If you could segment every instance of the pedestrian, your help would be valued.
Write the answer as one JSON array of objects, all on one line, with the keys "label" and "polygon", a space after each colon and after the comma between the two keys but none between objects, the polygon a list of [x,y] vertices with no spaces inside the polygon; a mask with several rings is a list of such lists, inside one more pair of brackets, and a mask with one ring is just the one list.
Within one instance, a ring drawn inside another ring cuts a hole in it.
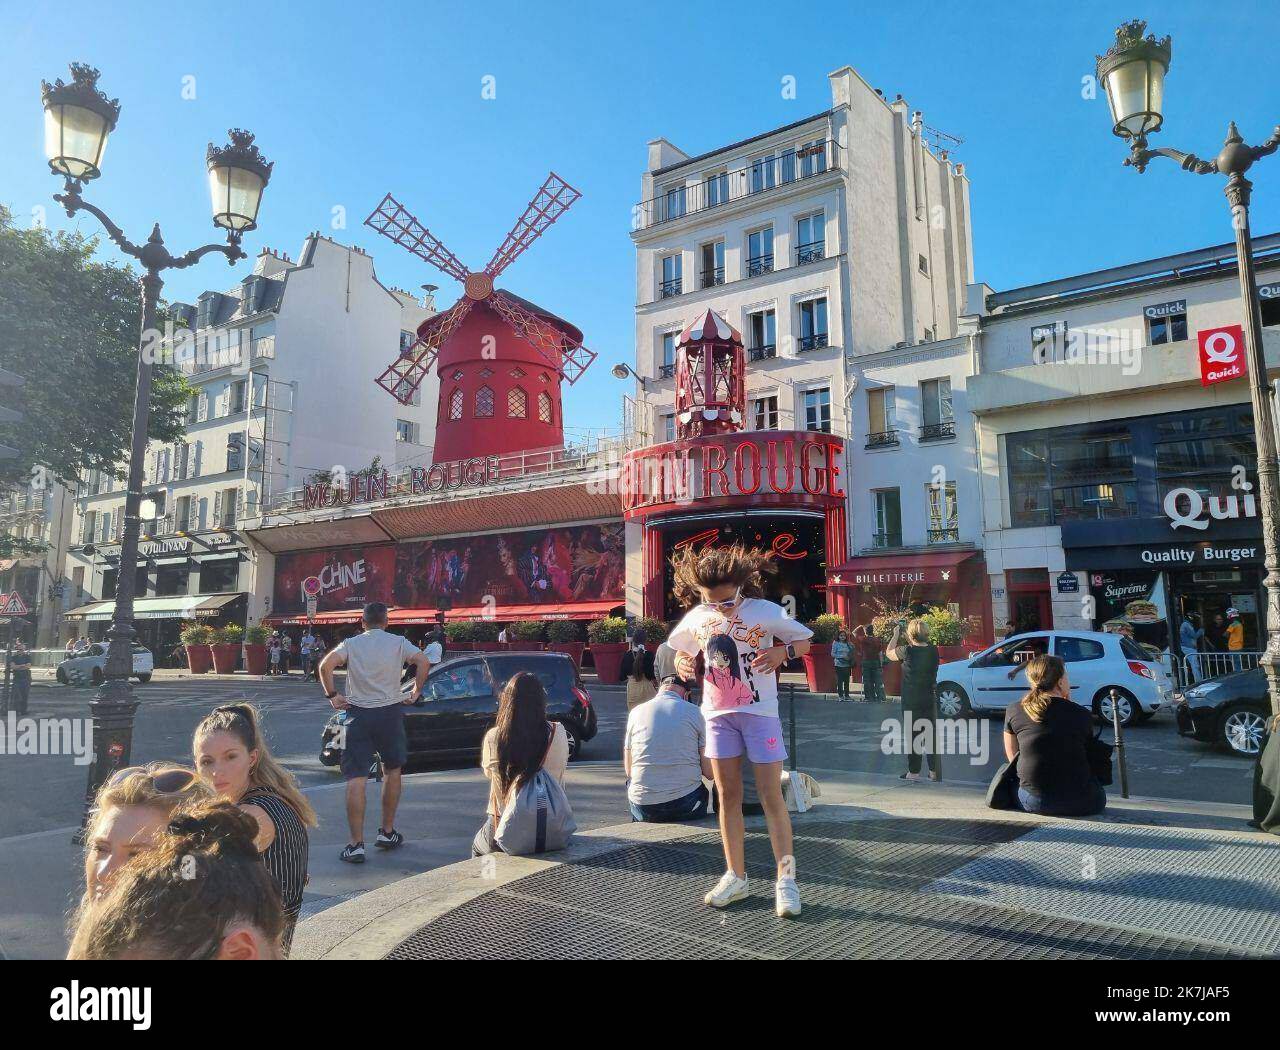
[{"label": "pedestrian", "polygon": [[[346,712],[341,768],[346,781],[346,809],[351,839],[339,855],[347,863],[365,862],[364,830],[367,779],[375,754],[380,756],[384,772],[381,805],[382,822],[374,845],[389,850],[404,844],[404,837],[394,826],[402,788],[402,768],[408,755],[403,712],[418,699],[431,665],[428,657],[405,637],[387,633],[388,613],[385,603],[376,602],[365,605],[362,615],[363,633],[347,638],[333,647],[319,664],[319,679],[333,709]],[[401,690],[401,670],[406,661],[416,668],[416,678],[407,696]],[[334,686],[334,671],[346,667],[346,696]]]},{"label": "pedestrian", "polygon": [[257,826],[250,816],[225,800],[207,800],[184,807],[174,814],[151,848],[140,852],[119,874],[110,892],[81,911],[72,937],[68,960],[144,959],[159,960],[214,959],[245,960],[282,958],[281,940],[285,919],[278,889],[260,859],[254,842]]},{"label": "pedestrian", "polygon": [[546,693],[538,676],[520,671],[507,681],[500,694],[496,724],[483,738],[480,764],[490,784],[485,820],[473,839],[472,856],[480,856],[502,852],[495,836],[503,814],[514,797],[539,771],[545,771],[563,788],[570,753],[567,732],[562,723],[548,722]]},{"label": "pedestrian", "polygon": [[280,662],[281,674],[285,676],[289,676],[293,643],[292,640],[287,632],[282,632],[280,640],[281,657]]},{"label": "pedestrian", "polygon": [[214,792],[232,802],[255,820],[259,828],[255,841],[267,869],[279,888],[285,919],[282,941],[283,951],[288,954],[308,878],[309,838],[307,829],[318,825],[316,814],[294,778],[272,755],[261,729],[258,711],[246,702],[218,707],[199,724],[194,735],[194,752],[197,770]]},{"label": "pedestrian", "polygon": [[1088,816],[1105,810],[1106,793],[1092,772],[1088,751],[1093,735],[1093,718],[1089,711],[1071,700],[1066,664],[1059,656],[1040,655],[1027,662],[1025,673],[1031,691],[1006,709],[1004,732],[1005,757],[1012,762],[1016,755],[1019,805],[1027,812],[1058,816]]},{"label": "pedestrian", "polygon": [[704,896],[704,904],[720,909],[746,897],[749,891],[744,853],[743,794],[743,753],[751,763],[760,800],[764,808],[776,866],[775,909],[779,917],[799,916],[802,905],[796,879],[791,822],[782,793],[781,773],[786,754],[778,708],[776,671],[782,664],[809,651],[811,631],[763,596],[764,576],[775,571],[771,554],[737,544],[698,551],[686,547],[673,561],[676,595],[690,608],[667,641],[677,653],[677,671],[685,681],[696,677],[696,654],[701,650],[706,668],[702,692],[702,711],[706,721],[706,755],[710,759],[718,795],[718,817],[727,868],[717,885]]},{"label": "pedestrian", "polygon": [[431,667],[436,666],[442,662],[444,655],[444,633],[442,629],[438,628],[428,632],[424,638],[423,651],[429,662]]},{"label": "pedestrian", "polygon": [[852,699],[850,689],[850,678],[854,662],[854,648],[846,630],[840,629],[831,647],[831,653],[835,670],[838,701],[848,701]]},{"label": "pedestrian", "polygon": [[314,670],[313,656],[317,639],[313,633],[309,623],[300,641],[300,650],[304,682],[313,676]]},{"label": "pedestrian", "polygon": [[867,626],[859,625],[855,630],[855,641],[862,668],[863,698],[865,702],[887,702],[883,676],[884,645]]},{"label": "pedestrian", "polygon": [[508,641],[508,631],[505,625],[500,628],[497,638],[497,641],[501,644],[506,644]]},{"label": "pedestrian", "polygon": [[1243,655],[1245,630],[1240,612],[1235,607],[1226,609],[1226,628],[1224,633],[1227,652],[1232,654],[1230,661],[1231,670],[1238,672],[1244,669]]},{"label": "pedestrian", "polygon": [[705,818],[710,796],[703,779],[713,780],[711,761],[705,757],[706,732],[702,710],[687,701],[695,682],[683,680],[676,669],[676,652],[664,642],[654,655],[655,675],[660,682],[655,696],[629,712],[624,737],[623,767],[627,778],[627,796],[633,822],[671,822]]},{"label": "pedestrian", "polygon": [[15,639],[10,665],[11,670],[9,710],[20,716],[27,714],[31,682],[31,671],[32,663],[30,654],[22,638]]},{"label": "pedestrian", "polygon": [[626,684],[626,702],[628,712],[653,697],[657,691],[654,667],[654,655],[646,648],[647,637],[643,629],[637,629],[633,635],[631,645],[622,658],[620,672]]},{"label": "pedestrian", "polygon": [[916,618],[907,623],[904,619],[898,622],[887,648],[887,657],[902,663],[902,701],[904,720],[911,723],[911,732],[907,735],[908,749],[908,771],[900,775],[902,780],[919,781],[923,755],[929,755],[930,781],[941,780],[936,751],[935,696],[939,657],[937,648],[931,643],[928,623],[920,618]]},{"label": "pedestrian", "polygon": [[280,672],[281,656],[281,646],[278,632],[274,632],[269,644],[268,651],[271,675],[278,675]]},{"label": "pedestrian", "polygon": [[1199,649],[1204,637],[1204,631],[1199,626],[1193,613],[1185,613],[1179,628],[1179,642],[1187,677],[1190,683],[1194,684],[1200,680],[1199,667]]}]

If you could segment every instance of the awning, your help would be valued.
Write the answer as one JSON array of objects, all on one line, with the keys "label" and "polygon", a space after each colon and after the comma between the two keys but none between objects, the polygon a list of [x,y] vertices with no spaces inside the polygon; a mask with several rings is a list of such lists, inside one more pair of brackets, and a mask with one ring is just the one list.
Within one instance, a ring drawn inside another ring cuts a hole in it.
[{"label": "awning", "polygon": [[[362,616],[362,609],[355,609],[318,612],[311,621],[316,624],[329,625],[359,623]],[[307,624],[308,620],[305,614],[293,614],[291,615],[274,615],[263,617],[262,622],[269,626],[295,626]]]},{"label": "awning", "polygon": [[[224,607],[242,596],[242,592],[211,595],[183,595],[134,599],[134,619],[169,619],[204,618],[217,616]],[[99,622],[112,620],[115,612],[115,601],[98,601],[69,611],[63,616],[66,620]]]},{"label": "awning", "polygon": [[[624,602],[620,599],[588,601],[558,604],[544,604],[458,607],[445,611],[445,621],[468,621],[490,619],[506,622],[525,620],[595,619],[606,616],[613,610],[622,606]],[[431,608],[404,608],[390,610],[389,623],[433,623],[437,621],[438,610]]]},{"label": "awning", "polygon": [[975,550],[950,550],[948,551],[904,553],[856,557],[828,570],[828,584],[835,587],[895,586],[952,582],[956,568],[979,553]]}]

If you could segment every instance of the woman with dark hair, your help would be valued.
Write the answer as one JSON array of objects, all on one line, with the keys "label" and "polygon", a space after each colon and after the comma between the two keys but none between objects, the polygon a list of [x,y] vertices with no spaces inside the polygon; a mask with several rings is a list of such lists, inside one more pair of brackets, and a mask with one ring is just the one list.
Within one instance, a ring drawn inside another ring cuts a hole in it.
[{"label": "woman with dark hair", "polygon": [[654,696],[657,691],[654,667],[654,654],[647,649],[647,635],[643,629],[637,629],[633,634],[631,646],[622,659],[620,672],[626,684],[626,699],[628,712]]},{"label": "woman with dark hair", "polygon": [[1006,710],[1004,733],[1005,753],[1010,762],[1017,756],[1018,796],[1023,811],[1058,816],[1088,816],[1105,810],[1106,793],[1092,772],[1087,751],[1093,734],[1092,713],[1070,700],[1070,686],[1064,661],[1057,656],[1039,655],[1027,663],[1025,673],[1031,691]]},{"label": "woman with dark hair", "polygon": [[850,679],[854,661],[854,647],[846,630],[841,628],[831,646],[831,653],[835,670],[838,701],[848,701],[852,699],[850,689]]},{"label": "woman with dark hair", "polygon": [[563,786],[569,758],[569,745],[566,731],[562,723],[548,723],[546,693],[537,675],[520,671],[507,682],[500,695],[496,724],[485,736],[482,745],[481,766],[490,783],[490,788],[485,822],[475,836],[472,853],[476,856],[502,852],[494,837],[504,809],[521,788],[542,769]]},{"label": "woman with dark hair", "polygon": [[913,728],[908,746],[908,770],[899,777],[909,781],[919,781],[924,755],[929,757],[930,781],[940,780],[936,747],[937,728],[934,722],[936,707],[935,691],[939,657],[938,648],[932,644],[929,625],[924,619],[917,617],[907,623],[899,620],[885,652],[888,658],[902,663],[902,677],[901,696],[905,720],[911,721]]}]

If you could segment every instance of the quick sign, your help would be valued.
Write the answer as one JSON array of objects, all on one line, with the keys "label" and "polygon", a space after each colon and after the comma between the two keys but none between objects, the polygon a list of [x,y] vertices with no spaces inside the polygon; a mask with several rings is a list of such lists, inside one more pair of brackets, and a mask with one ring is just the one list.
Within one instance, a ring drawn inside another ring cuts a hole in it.
[{"label": "quick sign", "polygon": [[1262,286],[1258,290],[1259,298],[1265,300],[1280,299],[1280,282]]},{"label": "quick sign", "polygon": [[1202,386],[1206,386],[1245,377],[1244,340],[1242,327],[1238,324],[1197,331]]},{"label": "quick sign", "polygon": [[[1189,487],[1180,487],[1169,491],[1164,498],[1163,509],[1174,530],[1185,527],[1204,532],[1209,528],[1209,518],[1222,521],[1240,518],[1256,518],[1258,514],[1255,496],[1249,490],[1223,497],[1209,495],[1207,499],[1198,491]],[[1204,516],[1207,508],[1208,518]]]}]

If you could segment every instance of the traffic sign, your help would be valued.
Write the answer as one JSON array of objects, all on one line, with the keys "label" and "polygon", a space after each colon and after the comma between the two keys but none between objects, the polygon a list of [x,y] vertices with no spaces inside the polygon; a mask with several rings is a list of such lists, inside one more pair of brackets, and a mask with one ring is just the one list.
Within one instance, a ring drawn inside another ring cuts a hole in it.
[{"label": "traffic sign", "polygon": [[315,597],[308,597],[306,604],[307,613],[307,617],[309,620],[313,620],[317,612],[318,604],[318,599]]},{"label": "traffic sign", "polygon": [[23,601],[19,593],[16,591],[5,596],[2,607],[0,605],[0,615],[9,616],[26,616],[29,610]]}]

